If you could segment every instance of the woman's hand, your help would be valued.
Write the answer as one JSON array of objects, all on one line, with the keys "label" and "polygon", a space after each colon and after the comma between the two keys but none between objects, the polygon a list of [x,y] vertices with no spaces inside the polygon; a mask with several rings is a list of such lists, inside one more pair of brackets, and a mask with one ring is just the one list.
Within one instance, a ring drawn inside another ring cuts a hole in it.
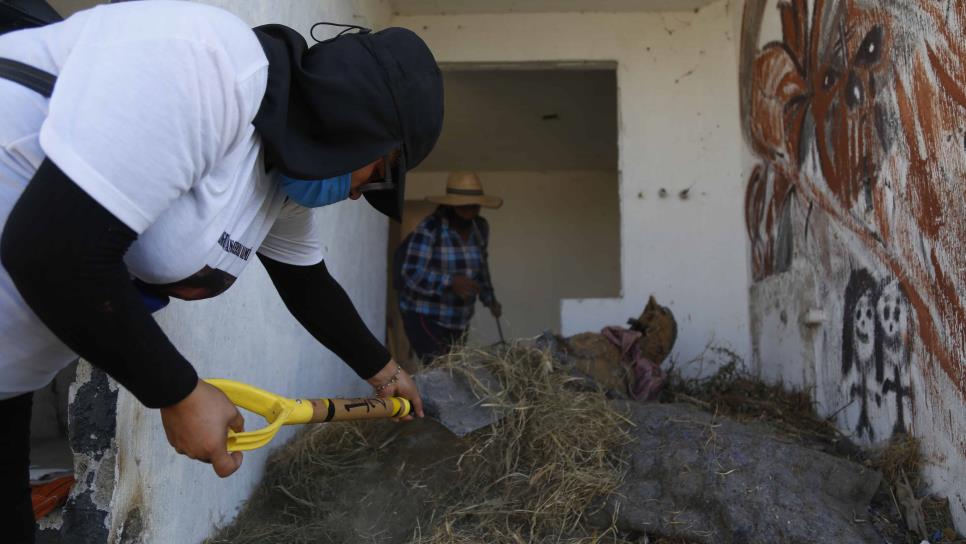
[{"label": "woman's hand", "polygon": [[235,472],[242,465],[242,452],[227,452],[227,439],[228,429],[241,433],[244,429],[244,420],[237,408],[220,390],[204,381],[199,380],[194,390],[180,402],[160,410],[163,424],[168,441],[177,452],[190,458],[211,464],[216,474],[223,478]]},{"label": "woman's hand", "polygon": [[[367,380],[376,391],[378,397],[385,397],[396,396],[408,399],[412,404],[414,413],[420,418],[424,417],[422,401],[416,384],[410,375],[397,363],[392,358],[387,365],[374,376]],[[406,421],[412,420],[413,416],[409,415],[400,419]]]}]

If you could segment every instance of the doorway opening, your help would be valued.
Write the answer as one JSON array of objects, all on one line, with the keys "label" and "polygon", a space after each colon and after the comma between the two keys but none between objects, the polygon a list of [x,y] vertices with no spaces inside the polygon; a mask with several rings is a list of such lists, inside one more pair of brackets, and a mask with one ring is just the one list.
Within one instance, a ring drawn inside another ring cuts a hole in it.
[{"label": "doorway opening", "polygon": [[[446,112],[442,134],[433,152],[418,168],[407,175],[406,200],[402,223],[390,225],[388,250],[390,269],[395,248],[418,223],[437,208],[424,197],[444,194],[448,173],[464,169],[478,173],[486,193],[504,198],[501,209],[481,211],[490,226],[489,265],[496,298],[503,306],[502,330],[507,338],[532,337],[548,329],[559,332],[561,299],[618,297],[620,293],[620,217],[618,187],[617,80],[615,63],[566,63],[460,64],[443,65]],[[390,276],[387,290],[388,344],[397,362],[409,361],[409,347],[401,322],[397,297]],[[488,345],[500,341],[496,321],[479,302],[469,327],[469,344]]]}]

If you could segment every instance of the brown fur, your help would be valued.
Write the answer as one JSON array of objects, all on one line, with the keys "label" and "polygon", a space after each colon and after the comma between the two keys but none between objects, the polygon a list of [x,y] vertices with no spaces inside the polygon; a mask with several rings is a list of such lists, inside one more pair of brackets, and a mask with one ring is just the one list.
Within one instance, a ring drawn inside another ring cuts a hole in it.
[{"label": "brown fur", "polygon": [[641,332],[642,336],[638,341],[642,355],[656,364],[660,365],[670,353],[676,341],[677,335],[677,325],[672,312],[666,307],[659,305],[652,294],[641,315],[637,319],[632,318],[628,320],[631,329]]},{"label": "brown fur", "polygon": [[627,371],[621,362],[621,353],[619,348],[601,334],[588,332],[575,335],[567,339],[567,355],[574,359],[576,368],[594,380],[604,388],[617,392],[623,392],[626,388]]}]

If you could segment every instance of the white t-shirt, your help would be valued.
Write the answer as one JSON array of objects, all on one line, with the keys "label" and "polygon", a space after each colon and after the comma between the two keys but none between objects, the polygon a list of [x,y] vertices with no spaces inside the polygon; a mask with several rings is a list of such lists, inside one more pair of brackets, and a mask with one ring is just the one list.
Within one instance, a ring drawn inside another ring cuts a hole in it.
[{"label": "white t-shirt", "polygon": [[[254,33],[243,21],[222,10],[196,3],[158,1],[111,4],[78,13],[61,23],[0,36],[0,57],[15,59],[59,76],[50,101],[20,85],[0,78],[0,230],[22,191],[47,156],[85,192],[140,235],[125,257],[130,273],[147,283],[166,284],[183,280],[208,267],[235,278],[258,253],[296,266],[314,264],[322,259],[321,244],[312,225],[313,212],[286,200],[275,177],[265,173],[260,142],[252,124],[267,85],[267,60]],[[45,328],[21,298],[5,270],[0,266],[0,400],[43,387],[76,356]]]}]

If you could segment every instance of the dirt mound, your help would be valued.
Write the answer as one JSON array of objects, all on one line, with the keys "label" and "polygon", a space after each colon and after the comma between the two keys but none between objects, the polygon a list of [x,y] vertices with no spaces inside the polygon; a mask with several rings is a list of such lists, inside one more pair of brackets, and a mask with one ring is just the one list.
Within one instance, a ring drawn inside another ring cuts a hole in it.
[{"label": "dirt mound", "polygon": [[673,372],[658,404],[608,398],[607,391],[626,387],[623,375],[607,374],[620,366],[618,348],[601,336],[588,334],[566,340],[549,337],[498,351],[462,350],[435,363],[470,378],[483,368],[497,380],[474,384],[480,395],[509,415],[495,424],[458,438],[434,421],[334,424],[310,428],[272,457],[264,481],[235,522],[209,542],[256,543],[349,542],[441,544],[480,543],[645,543],[684,544],[703,542],[919,542],[924,532],[932,542],[959,542],[949,527],[948,510],[922,497],[914,442],[871,456],[854,447],[827,422],[814,414],[809,396],[768,386],[742,375],[733,360],[711,379],[687,382]]},{"label": "dirt mound", "polygon": [[210,542],[256,543],[331,542],[417,543],[510,542],[591,542],[614,529],[592,527],[586,523],[587,509],[600,497],[608,495],[619,483],[624,467],[622,446],[628,442],[628,422],[600,392],[572,390],[570,370],[541,350],[523,345],[499,352],[464,350],[438,362],[457,372],[482,367],[498,378],[499,396],[490,391],[484,396],[497,397],[508,415],[493,425],[459,439],[431,420],[398,425],[388,422],[317,427],[303,434],[273,456],[264,481],[235,522]]}]

